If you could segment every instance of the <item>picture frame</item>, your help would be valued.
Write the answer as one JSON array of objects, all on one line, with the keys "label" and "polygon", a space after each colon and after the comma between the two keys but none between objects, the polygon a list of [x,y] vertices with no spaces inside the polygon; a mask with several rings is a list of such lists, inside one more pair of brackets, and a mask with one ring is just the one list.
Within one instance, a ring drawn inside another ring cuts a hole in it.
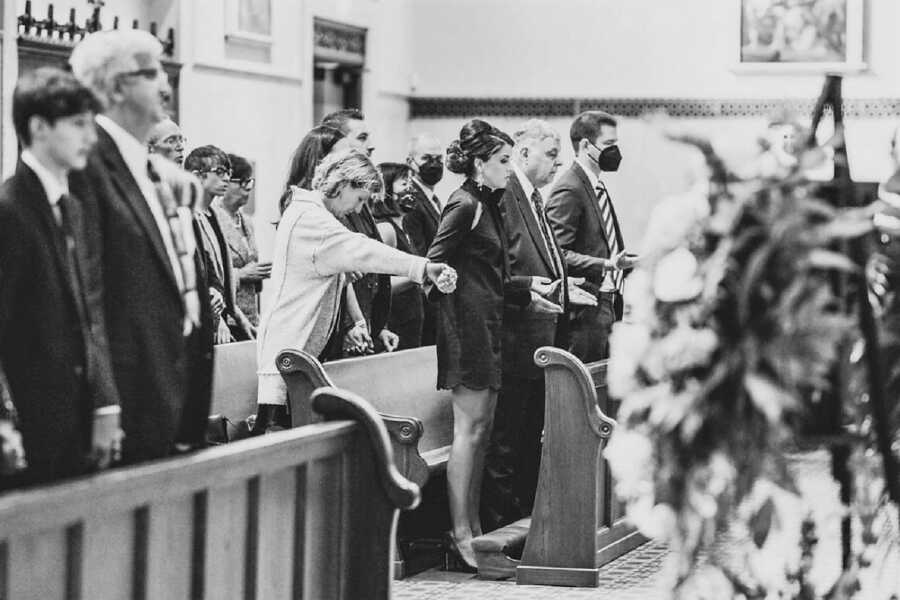
[{"label": "picture frame", "polygon": [[736,63],[733,70],[739,73],[791,74],[802,73],[818,74],[831,73],[851,73],[864,71],[867,67],[864,57],[865,49],[865,0],[733,0],[738,37],[736,45]]},{"label": "picture frame", "polygon": [[272,0],[228,0],[226,15],[226,39],[252,44],[270,46],[273,40],[272,29]]}]

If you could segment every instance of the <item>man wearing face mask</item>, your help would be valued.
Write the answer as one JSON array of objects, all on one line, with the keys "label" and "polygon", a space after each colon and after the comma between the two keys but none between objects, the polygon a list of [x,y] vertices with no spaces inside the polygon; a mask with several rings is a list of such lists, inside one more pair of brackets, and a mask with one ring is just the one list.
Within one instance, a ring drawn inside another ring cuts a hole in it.
[{"label": "man wearing face mask", "polygon": [[612,323],[622,317],[622,292],[624,278],[636,261],[636,257],[625,252],[625,248],[612,200],[604,182],[605,173],[617,171],[621,159],[617,135],[617,121],[604,111],[586,111],[576,117],[570,129],[570,138],[577,156],[574,163],[559,179],[548,201],[547,214],[562,250],[569,274],[586,279],[585,287],[597,296],[597,306],[575,307],[571,313],[569,350],[584,362],[596,361],[608,357],[608,340]]},{"label": "man wearing face mask", "polygon": [[[413,171],[412,179],[414,184],[412,189],[416,204],[413,210],[404,215],[402,223],[412,245],[413,252],[421,256],[425,256],[436,234],[440,218],[442,207],[434,189],[443,177],[443,163],[444,153],[440,141],[431,134],[425,133],[411,139],[407,163]],[[436,326],[436,304],[424,302],[425,315],[422,334],[422,345],[431,345],[435,344]]]}]

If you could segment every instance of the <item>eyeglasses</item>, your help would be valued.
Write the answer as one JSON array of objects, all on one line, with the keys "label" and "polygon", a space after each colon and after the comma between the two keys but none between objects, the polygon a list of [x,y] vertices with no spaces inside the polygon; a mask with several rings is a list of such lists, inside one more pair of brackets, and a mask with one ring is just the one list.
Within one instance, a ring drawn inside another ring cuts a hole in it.
[{"label": "eyeglasses", "polygon": [[160,69],[153,67],[148,68],[140,69],[134,71],[124,72],[119,74],[120,77],[143,77],[149,80],[155,80],[159,75]]},{"label": "eyeglasses", "polygon": [[231,183],[236,184],[246,191],[250,191],[254,188],[255,182],[255,178],[241,179],[235,179],[233,178],[228,181]]},{"label": "eyeglasses", "polygon": [[212,173],[216,175],[221,178],[229,178],[230,180],[231,174],[231,170],[223,166],[219,166],[214,169],[208,169],[202,173]]}]

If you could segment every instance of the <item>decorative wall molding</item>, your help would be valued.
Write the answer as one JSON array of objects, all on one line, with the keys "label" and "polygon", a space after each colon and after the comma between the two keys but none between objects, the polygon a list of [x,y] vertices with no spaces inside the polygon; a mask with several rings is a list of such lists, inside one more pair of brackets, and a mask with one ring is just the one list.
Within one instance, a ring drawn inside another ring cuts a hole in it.
[{"label": "decorative wall molding", "polygon": [[[791,108],[802,114],[811,114],[814,99],[780,98],[735,99],[731,98],[712,99],[708,98],[464,98],[440,97],[410,97],[410,118],[428,118],[490,116],[501,117],[571,117],[584,110],[601,109],[616,115],[626,117],[636,117],[655,112],[664,112],[672,117],[691,118],[722,118],[767,117],[776,109]],[[900,116],[900,98],[862,98],[844,100],[845,116],[849,118],[894,118]]]},{"label": "decorative wall molding", "polygon": [[357,64],[364,64],[366,51],[366,29],[317,17],[314,20],[314,53],[317,59],[332,59],[342,63],[351,62]]}]

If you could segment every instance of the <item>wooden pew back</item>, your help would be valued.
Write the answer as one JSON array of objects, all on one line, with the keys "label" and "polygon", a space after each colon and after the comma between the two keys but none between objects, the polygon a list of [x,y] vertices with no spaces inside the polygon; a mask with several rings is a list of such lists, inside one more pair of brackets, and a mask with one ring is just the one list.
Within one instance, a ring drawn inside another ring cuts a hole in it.
[{"label": "wooden pew back", "polygon": [[61,484],[6,494],[0,498],[0,597],[51,600],[86,598],[93,600],[184,598],[219,600],[225,598],[389,598],[392,535],[399,508],[410,508],[418,502],[418,487],[401,478],[394,467],[386,430],[374,410],[357,396],[328,388],[315,393],[312,403],[328,420],[350,419],[307,426],[127,469],[119,469]]},{"label": "wooden pew back", "polygon": [[284,351],[278,356],[277,365],[287,385],[293,423],[305,423],[314,419],[309,409],[309,393],[323,385],[335,386],[362,395],[380,412],[391,435],[399,468],[405,477],[423,486],[430,470],[444,468],[452,439],[452,407],[450,391],[436,389],[436,355],[433,347],[424,347],[394,353],[347,359],[322,364],[305,352],[293,350]]},{"label": "wooden pew back", "polygon": [[255,340],[232,343],[214,346],[214,361],[212,403],[211,414],[225,417],[234,423],[238,422],[257,412],[257,344]]},{"label": "wooden pew back", "polygon": [[612,497],[612,482],[602,452],[616,423],[606,412],[616,408],[610,403],[606,389],[606,361],[586,365],[565,350],[544,346],[535,352],[535,362],[545,370],[545,429],[538,488],[530,527],[521,562],[517,569],[517,582],[523,584],[599,586],[599,567],[645,541],[623,520],[621,509]]}]

